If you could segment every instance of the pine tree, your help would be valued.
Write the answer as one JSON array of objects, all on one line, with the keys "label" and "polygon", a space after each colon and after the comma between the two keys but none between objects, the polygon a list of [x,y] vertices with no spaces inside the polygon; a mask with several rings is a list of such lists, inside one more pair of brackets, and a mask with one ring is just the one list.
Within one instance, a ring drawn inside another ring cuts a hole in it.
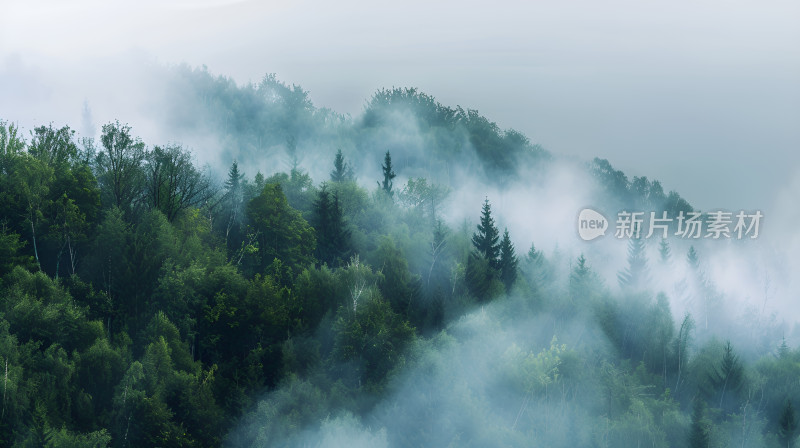
[{"label": "pine tree", "polygon": [[722,408],[726,395],[734,394],[740,389],[743,382],[743,369],[737,355],[734,354],[730,341],[727,341],[724,348],[723,357],[719,368],[713,374],[712,380],[717,388],[721,388],[720,395],[719,407]]},{"label": "pine tree", "polygon": [[661,239],[659,246],[659,253],[661,262],[665,264],[669,262],[671,258],[671,250],[669,245],[666,239]]},{"label": "pine tree", "polygon": [[334,264],[346,260],[350,258],[350,241],[351,231],[348,229],[344,219],[341,206],[339,200],[338,192],[334,191],[331,209],[331,237],[333,249],[334,260]]},{"label": "pine tree", "polygon": [[587,293],[587,286],[590,280],[591,275],[591,271],[583,254],[581,254],[577,260],[577,263],[570,274],[569,281],[569,287],[570,293],[573,298],[583,295]]},{"label": "pine tree", "polygon": [[495,269],[499,269],[499,262],[500,246],[498,242],[499,238],[499,232],[494,223],[491,213],[491,205],[486,197],[482,210],[481,220],[477,227],[477,231],[472,237],[473,244],[478,253],[488,262],[489,266]]},{"label": "pine tree", "polygon": [[234,160],[229,170],[228,177],[225,182],[226,195],[231,196],[235,196],[241,193],[241,183],[245,175],[238,170],[238,164],[236,160]]},{"label": "pine tree", "polygon": [[647,281],[647,260],[645,252],[645,246],[643,240],[639,238],[630,238],[628,248],[628,267],[623,271],[618,274],[618,280],[621,287],[627,287],[637,289],[645,286]]},{"label": "pine tree", "polygon": [[698,269],[699,265],[699,259],[698,255],[693,246],[690,246],[690,248],[687,254],[687,261],[690,266],[695,269]]},{"label": "pine tree", "polygon": [[242,182],[244,178],[244,174],[239,171],[237,161],[234,160],[229,170],[228,177],[225,182],[225,212],[227,215],[227,219],[225,231],[226,245],[229,251],[240,246],[243,232],[242,227],[244,211],[243,202],[243,193]]},{"label": "pine tree", "polygon": [[385,159],[382,167],[384,178],[383,183],[378,182],[379,185],[385,193],[391,197],[393,194],[392,188],[393,184],[392,181],[396,176],[393,170],[392,165],[391,156],[388,150],[385,155]]},{"label": "pine tree", "polygon": [[709,436],[708,423],[704,416],[705,410],[705,404],[699,399],[695,399],[688,441],[688,448],[709,448]]},{"label": "pine tree", "polygon": [[345,162],[341,149],[338,149],[335,157],[334,164],[334,170],[330,174],[331,180],[334,182],[342,182],[354,179],[353,178],[353,172],[352,168],[349,164]]},{"label": "pine tree", "polygon": [[329,192],[324,184],[318,194],[317,199],[313,202],[314,218],[312,223],[316,231],[317,241],[316,255],[318,260],[322,263],[330,263],[332,250],[332,242],[330,237],[331,233],[331,214]]},{"label": "pine tree", "polygon": [[795,435],[797,428],[797,422],[794,409],[791,400],[787,400],[782,411],[779,423],[779,428],[778,433],[781,443],[788,448],[790,448],[794,445]]},{"label": "pine tree", "polygon": [[314,217],[313,224],[316,230],[317,238],[317,248],[316,253],[318,260],[322,263],[326,263],[330,266],[334,266],[337,262],[347,259],[350,233],[345,224],[338,198],[338,194],[334,193],[332,198],[325,185],[319,190],[318,199],[313,202]]},{"label": "pine tree", "polygon": [[784,335],[782,338],[782,342],[778,349],[778,355],[779,359],[783,359],[787,358],[790,353],[790,351]]},{"label": "pine tree", "polygon": [[500,245],[500,257],[499,266],[501,279],[506,288],[506,292],[510,292],[511,288],[516,280],[517,276],[518,259],[517,259],[513,245],[511,242],[507,228],[506,227]]}]

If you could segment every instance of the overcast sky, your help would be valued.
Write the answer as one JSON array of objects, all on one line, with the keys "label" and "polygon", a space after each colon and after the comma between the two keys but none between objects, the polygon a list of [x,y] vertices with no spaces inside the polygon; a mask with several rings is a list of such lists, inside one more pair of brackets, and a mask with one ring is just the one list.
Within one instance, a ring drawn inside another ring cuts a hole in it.
[{"label": "overcast sky", "polygon": [[554,153],[606,158],[627,173],[661,179],[667,189],[676,189],[701,208],[770,209],[777,194],[799,197],[789,186],[800,174],[800,6],[797,1],[509,1],[385,2],[313,2],[206,0],[150,0],[131,2],[100,0],[0,0],[0,117],[27,127],[56,119],[80,129],[82,102],[112,104],[114,111],[95,111],[95,120],[115,118],[129,122],[130,94],[142,88],[135,73],[123,76],[121,66],[144,63],[206,65],[212,73],[231,76],[241,83],[258,80],[267,72],[308,89],[315,104],[357,116],[368,98],[379,87],[416,86],[447,105],[474,108],[504,128],[516,128]]}]

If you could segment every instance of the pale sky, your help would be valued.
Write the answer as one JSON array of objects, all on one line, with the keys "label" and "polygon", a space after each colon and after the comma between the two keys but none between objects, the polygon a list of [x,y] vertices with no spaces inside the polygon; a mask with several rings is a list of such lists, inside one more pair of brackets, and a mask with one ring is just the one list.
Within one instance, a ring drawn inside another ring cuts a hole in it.
[{"label": "pale sky", "polygon": [[192,0],[136,1],[81,0],[77,1],[0,0],[0,118],[17,122],[26,128],[52,121],[79,129],[83,100],[92,105],[96,120],[115,118],[130,122],[132,97],[148,88],[132,66],[152,63],[206,65],[212,73],[230,76],[242,84],[274,71],[280,80],[305,87],[316,105],[358,116],[369,96],[380,87],[418,87],[447,105],[474,108],[503,128],[516,128],[552,152],[586,159],[601,156],[629,174],[661,179],[667,189],[676,189],[700,208],[769,209],[778,194],[794,196],[800,169],[800,3],[793,1],[528,1],[364,2]]}]

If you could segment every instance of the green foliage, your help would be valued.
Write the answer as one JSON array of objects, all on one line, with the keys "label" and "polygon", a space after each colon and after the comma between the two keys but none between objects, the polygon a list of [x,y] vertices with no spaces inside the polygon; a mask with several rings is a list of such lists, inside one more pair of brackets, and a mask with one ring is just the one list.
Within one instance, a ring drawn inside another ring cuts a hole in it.
[{"label": "green foliage", "polygon": [[488,264],[491,269],[499,269],[499,258],[500,252],[499,237],[499,232],[491,215],[491,207],[487,197],[483,204],[480,221],[477,227],[477,232],[472,235],[472,242],[479,256],[483,258]]},{"label": "green foliage", "polygon": [[709,429],[710,423],[705,416],[706,404],[701,400],[697,399],[694,402],[691,420],[691,424],[689,433],[687,446],[690,448],[708,448],[710,445]]},{"label": "green foliage", "polygon": [[316,231],[317,242],[316,257],[321,263],[325,263],[331,266],[337,266],[350,257],[350,239],[351,233],[344,218],[338,195],[335,191],[331,197],[324,184],[319,192],[319,196],[314,203],[314,213],[312,222]]},{"label": "green foliage", "polygon": [[103,125],[101,138],[102,150],[98,155],[95,162],[105,204],[116,207],[127,213],[131,212],[141,199],[142,193],[141,188],[144,176],[142,165],[146,156],[144,143],[131,135],[131,127],[116,122]]},{"label": "green foliage", "polygon": [[647,258],[645,252],[645,243],[643,239],[639,238],[630,238],[628,245],[628,266],[617,275],[618,281],[622,288],[628,288],[632,290],[638,290],[644,288],[648,283],[648,273]]},{"label": "green foliage", "polygon": [[468,257],[466,267],[464,274],[466,284],[471,296],[475,298],[478,302],[487,302],[503,293],[504,287],[495,269],[487,259],[475,254],[470,254]]},{"label": "green foliage", "polygon": [[313,261],[313,252],[316,245],[316,240],[313,229],[297,211],[289,206],[280,184],[271,183],[266,185],[259,196],[250,201],[247,207],[248,216],[257,235],[258,249],[258,258],[256,266],[256,272],[263,272],[275,259],[279,259],[293,272],[299,273],[303,268]]},{"label": "green foliage", "polygon": [[20,235],[11,232],[4,225],[0,225],[0,278],[7,274],[16,266],[20,266],[33,271],[36,267],[33,257],[20,254],[21,249],[25,246],[26,241],[20,241]]},{"label": "green foliage", "polygon": [[449,188],[435,184],[429,184],[426,178],[410,178],[403,190],[398,194],[399,201],[422,215],[426,214],[432,222],[436,222],[438,212],[449,193]]},{"label": "green foliage", "polygon": [[334,160],[334,170],[330,174],[331,181],[337,183],[354,180],[354,175],[352,167],[346,162],[342,153],[341,149],[338,149]]},{"label": "green foliage", "polygon": [[378,182],[379,187],[390,197],[392,197],[394,193],[392,189],[393,185],[392,180],[397,176],[393,170],[392,164],[391,155],[388,150],[385,155],[384,162],[382,166],[383,178],[383,182]]},{"label": "green foliage", "polygon": [[794,409],[791,400],[787,400],[780,417],[779,424],[779,438],[782,444],[789,448],[791,448],[796,438],[795,436],[797,431],[798,425]]},{"label": "green foliage", "polygon": [[358,302],[354,309],[340,308],[335,325],[335,339],[334,352],[340,360],[354,362],[363,379],[370,385],[377,386],[382,384],[391,370],[401,367],[404,363],[403,349],[414,337],[414,328],[398,314],[393,311],[389,303],[373,290],[368,295]]},{"label": "green foliage", "polygon": [[192,156],[190,152],[177,145],[170,145],[165,147],[156,146],[146,154],[144,168],[146,187],[146,200],[149,206],[162,212],[169,221],[174,221],[180,212],[190,207],[196,207],[207,201],[213,194],[209,179],[197,170],[192,162]]},{"label": "green foliage", "polygon": [[[775,354],[758,355],[751,347],[709,340],[717,308],[706,302],[699,335],[689,314],[676,326],[666,294],[650,294],[644,243],[631,240],[627,269],[620,273],[621,295],[610,292],[582,254],[576,259],[557,248],[548,256],[533,246],[519,259],[507,229],[501,236],[486,198],[476,233],[466,220],[449,229],[442,220],[450,190],[476,181],[491,189],[520,179],[536,184],[548,155],[517,131],[503,129],[474,110],[445,107],[417,89],[379,90],[358,121],[313,106],[306,91],[268,75],[259,83],[244,85],[182,66],[172,71],[168,117],[206,115],[203,132],[219,135],[224,158],[232,162],[220,192],[183,145],[146,146],[118,121],[104,125],[98,152],[90,139],[79,148],[70,127],[37,126],[26,144],[15,125],[0,120],[0,446],[292,446],[337,445],[342,439],[355,446],[791,446],[796,439],[796,415],[791,403],[800,400],[800,355],[784,341]],[[598,203],[677,213],[693,209],[684,199],[645,177],[629,177],[598,158],[587,169],[601,185]],[[696,250],[690,247],[684,289],[698,293],[686,301],[720,297],[702,270]],[[386,150],[379,189],[372,195],[354,181],[354,171],[365,169],[376,147]],[[300,164],[328,147],[337,147],[329,182],[318,186]],[[201,131],[192,121],[167,118],[165,124],[177,133]],[[410,175],[402,189],[395,188],[392,155]],[[276,172],[276,160],[289,154],[289,172]],[[672,249],[662,240],[659,256],[666,266]],[[269,168],[270,177],[248,171]]]},{"label": "green foliage", "polygon": [[506,292],[509,293],[517,278],[518,272],[518,262],[513,245],[511,242],[507,229],[506,228],[499,246],[499,258],[498,267],[501,281],[503,282]]}]

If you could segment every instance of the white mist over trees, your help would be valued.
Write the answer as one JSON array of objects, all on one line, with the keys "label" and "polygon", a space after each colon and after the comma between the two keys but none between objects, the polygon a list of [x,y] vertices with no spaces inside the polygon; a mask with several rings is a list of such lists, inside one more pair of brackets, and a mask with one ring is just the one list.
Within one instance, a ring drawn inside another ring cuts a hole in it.
[{"label": "white mist over trees", "polygon": [[[258,83],[241,86],[205,70],[177,67],[166,70],[169,106],[159,114],[164,134],[203,136],[189,144],[143,141],[124,120],[103,125],[99,141],[77,138],[69,127],[37,126],[29,142],[13,123],[0,122],[0,364],[5,368],[1,439],[19,445],[204,446],[792,446],[797,430],[798,327],[792,316],[775,314],[774,296],[792,294],[773,260],[753,259],[756,241],[686,241],[676,237],[617,239],[611,233],[593,243],[578,240],[575,225],[579,209],[590,204],[611,216],[618,211],[690,212],[695,210],[681,195],[642,175],[630,179],[607,160],[571,161],[536,145],[518,131],[506,130],[474,110],[446,106],[416,89],[381,89],[369,99],[362,114],[353,118],[315,107],[301,86],[289,86],[270,75]],[[743,293],[764,292],[752,298],[725,289],[732,276],[746,284]],[[719,266],[744,269],[755,264],[763,269],[748,276],[727,275]],[[211,166],[202,168],[193,156],[199,152]],[[777,288],[761,282],[768,273]]]}]

